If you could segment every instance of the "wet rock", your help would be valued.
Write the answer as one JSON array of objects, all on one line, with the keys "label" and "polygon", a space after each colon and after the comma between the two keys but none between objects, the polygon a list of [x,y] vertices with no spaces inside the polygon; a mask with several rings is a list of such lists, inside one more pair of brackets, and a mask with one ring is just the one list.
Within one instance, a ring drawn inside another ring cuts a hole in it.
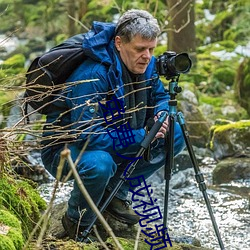
[{"label": "wet rock", "polygon": [[227,157],[239,156],[245,156],[250,157],[250,120],[243,120],[236,122],[229,122],[223,125],[217,124],[211,128],[211,133],[210,148],[213,152],[215,159],[220,160]]},{"label": "wet rock", "polygon": [[231,158],[231,157],[223,160],[219,162],[213,172],[213,183],[216,184],[227,183],[233,180],[243,179],[249,179],[250,177],[250,158],[243,157],[239,158]]},{"label": "wet rock", "polygon": [[[50,222],[47,230],[47,234],[44,242],[53,239],[55,245],[63,240],[57,238],[58,235],[62,235],[64,230],[61,223],[61,218],[65,212],[67,207],[67,202],[62,202],[62,203],[54,205],[52,210]],[[112,229],[114,233],[121,243],[124,243],[124,241],[130,240],[132,241],[131,246],[129,244],[125,249],[134,249],[134,244],[133,240],[135,239],[138,232],[138,225],[129,226],[116,220],[104,213],[105,218],[108,223]],[[170,233],[171,237],[170,238],[173,245],[173,249],[184,250],[209,250],[209,248],[202,247],[200,242],[196,237],[187,236],[177,233],[171,231]],[[143,241],[146,237],[141,231],[139,240],[140,248],[138,249],[149,249],[150,246]],[[99,232],[100,234],[104,234],[100,230],[105,230],[99,226]],[[108,238],[106,242],[112,242],[112,239]],[[64,244],[67,244],[67,238],[64,239]],[[148,227],[154,226],[153,224],[149,224]],[[80,243],[75,243],[76,245]],[[97,249],[102,249],[101,247]],[[73,243],[73,241],[69,241]]]},{"label": "wet rock", "polygon": [[189,168],[189,169],[184,170],[177,173],[173,175],[170,182],[170,186],[172,189],[176,189],[185,187],[190,185],[190,180],[192,175],[193,177],[193,169]]}]

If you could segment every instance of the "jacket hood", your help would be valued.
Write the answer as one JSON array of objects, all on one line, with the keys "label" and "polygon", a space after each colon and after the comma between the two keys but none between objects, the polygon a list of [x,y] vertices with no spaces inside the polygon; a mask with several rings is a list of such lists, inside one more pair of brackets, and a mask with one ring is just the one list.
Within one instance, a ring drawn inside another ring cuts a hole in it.
[{"label": "jacket hood", "polygon": [[111,58],[113,55],[114,42],[115,28],[115,24],[111,23],[107,23],[94,21],[91,30],[85,34],[85,35],[82,46],[85,51],[86,55],[93,59],[94,60],[108,65],[112,64],[112,60]]}]

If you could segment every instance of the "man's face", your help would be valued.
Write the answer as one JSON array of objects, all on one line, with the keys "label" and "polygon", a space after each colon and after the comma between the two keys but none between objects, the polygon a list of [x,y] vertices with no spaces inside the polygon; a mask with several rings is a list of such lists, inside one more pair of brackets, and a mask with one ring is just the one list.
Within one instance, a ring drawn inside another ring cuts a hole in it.
[{"label": "man's face", "polygon": [[115,45],[120,54],[122,60],[130,72],[134,73],[135,74],[142,74],[145,72],[153,54],[154,48],[155,48],[157,43],[157,39],[152,40],[148,40],[144,39],[139,35],[137,35],[128,43],[124,43],[121,38],[122,37],[116,36],[115,39]]}]

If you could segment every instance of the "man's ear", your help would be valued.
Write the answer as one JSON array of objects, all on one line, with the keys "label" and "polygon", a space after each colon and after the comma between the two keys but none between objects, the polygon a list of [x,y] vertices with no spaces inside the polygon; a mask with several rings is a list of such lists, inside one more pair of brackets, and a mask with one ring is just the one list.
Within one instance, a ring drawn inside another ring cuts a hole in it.
[{"label": "man's ear", "polygon": [[116,36],[115,39],[115,45],[117,50],[120,51],[121,44],[122,42],[120,36]]}]

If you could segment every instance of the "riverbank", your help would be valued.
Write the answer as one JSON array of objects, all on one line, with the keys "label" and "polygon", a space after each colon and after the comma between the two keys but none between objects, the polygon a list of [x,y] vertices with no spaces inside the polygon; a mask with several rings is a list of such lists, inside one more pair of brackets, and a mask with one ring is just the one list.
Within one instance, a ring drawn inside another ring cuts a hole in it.
[{"label": "riverbank", "polygon": [[[191,168],[184,169],[174,174],[170,182],[170,190],[168,210],[169,212],[168,221],[169,235],[177,241],[186,241],[191,244],[190,239],[198,239],[203,247],[218,250],[220,249],[212,225],[202,194],[197,186],[194,175],[194,170]],[[212,185],[212,172],[215,167],[215,162],[212,158],[206,157],[202,162],[201,170],[204,176],[207,187],[207,191],[225,248],[228,250],[245,250],[249,249],[250,243],[249,233],[250,229],[250,213],[248,195],[250,191],[250,180],[240,181],[235,181],[228,184]],[[161,208],[162,214],[164,209],[164,199],[165,183],[160,172],[151,177],[146,183],[153,186],[153,197],[158,199],[155,203]],[[57,204],[67,200],[70,194],[72,183],[70,182],[61,186],[57,193],[55,203]],[[53,182],[44,184],[39,187],[40,193],[45,200],[49,201],[53,184]]]}]

